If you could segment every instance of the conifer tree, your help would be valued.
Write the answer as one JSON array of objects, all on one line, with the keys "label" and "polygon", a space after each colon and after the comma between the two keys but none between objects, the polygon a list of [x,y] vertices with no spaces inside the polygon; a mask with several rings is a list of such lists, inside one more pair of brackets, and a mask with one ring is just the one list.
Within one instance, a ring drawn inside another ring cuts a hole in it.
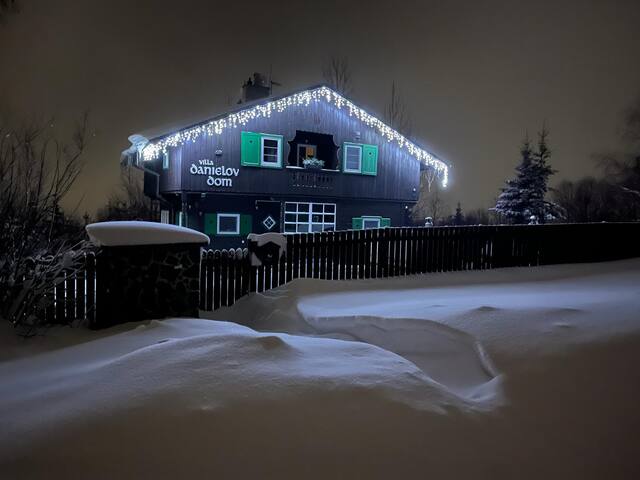
[{"label": "conifer tree", "polygon": [[531,215],[536,217],[537,221],[544,223],[548,220],[554,219],[557,215],[558,207],[554,204],[545,200],[545,197],[548,191],[548,178],[556,172],[549,164],[549,160],[551,156],[551,152],[547,144],[548,130],[544,124],[538,135],[538,142],[537,149],[533,154],[532,164],[533,168],[533,187],[531,195],[529,209]]},{"label": "conifer tree", "polygon": [[551,152],[547,144],[548,130],[544,124],[538,135],[537,150],[532,149],[529,139],[525,137],[521,149],[521,162],[516,169],[516,177],[508,181],[499,196],[495,207],[491,210],[495,211],[508,221],[515,224],[524,223],[543,223],[548,220],[556,218],[559,209],[556,205],[545,200],[548,189],[548,178],[555,173],[549,163]]},{"label": "conifer tree", "polygon": [[459,202],[458,201],[453,220],[454,225],[463,225],[465,220],[462,212],[461,203]]},{"label": "conifer tree", "polygon": [[528,223],[528,218],[531,214],[531,200],[535,195],[536,182],[535,178],[536,174],[536,168],[533,161],[533,151],[527,135],[524,140],[520,151],[521,155],[521,162],[516,168],[516,178],[506,181],[506,187],[502,191],[497,200],[496,206],[492,209],[509,221],[511,223]]}]

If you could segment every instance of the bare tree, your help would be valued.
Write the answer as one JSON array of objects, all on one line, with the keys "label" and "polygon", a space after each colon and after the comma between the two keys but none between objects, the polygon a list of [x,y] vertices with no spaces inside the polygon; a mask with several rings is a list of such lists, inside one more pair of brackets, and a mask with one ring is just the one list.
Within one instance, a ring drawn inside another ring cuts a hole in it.
[{"label": "bare tree", "polygon": [[618,188],[626,204],[624,214],[628,220],[640,220],[640,95],[633,105],[624,112],[621,136],[624,146],[624,150],[616,152],[600,154],[596,155],[596,160],[610,182]]},{"label": "bare tree", "polygon": [[435,168],[431,167],[426,167],[426,169],[422,172],[421,177],[421,186],[424,179],[424,181],[428,192],[430,192],[434,183],[434,181],[438,179],[439,175]]},{"label": "bare tree", "polygon": [[421,177],[420,191],[418,201],[414,206],[411,213],[412,219],[419,224],[424,224],[425,218],[431,217],[435,226],[447,213],[449,209],[441,195],[440,188],[437,182],[429,187],[426,172],[426,170]]},{"label": "bare tree", "polygon": [[19,4],[18,0],[0,0],[0,24],[2,24],[10,14],[19,13]]},{"label": "bare tree", "polygon": [[345,56],[332,56],[323,63],[322,70],[322,75],[327,85],[339,93],[346,96],[350,95],[352,90],[352,78],[348,58]]},{"label": "bare tree", "polygon": [[631,106],[623,113],[623,125],[622,138],[638,153],[640,153],[640,94]]},{"label": "bare tree", "polygon": [[150,199],[144,194],[143,185],[143,180],[140,170],[127,166],[121,169],[120,178],[120,184],[118,190],[111,195],[106,206],[98,210],[97,215],[98,221],[121,220],[151,220],[152,214],[152,208]]},{"label": "bare tree", "polygon": [[390,97],[389,101],[385,109],[385,119],[390,126],[407,137],[411,136],[411,121],[408,113],[406,104],[394,81],[392,83]]},{"label": "bare tree", "polygon": [[[64,231],[65,221],[60,204],[78,177],[83,167],[83,155],[85,151],[88,124],[86,114],[78,124],[69,142],[63,142],[57,139],[52,132],[52,123],[13,127],[0,118],[0,246],[0,315],[10,319],[16,324],[33,321],[35,303],[42,308],[47,300],[41,294],[45,284],[52,279],[48,277],[65,255],[65,249],[75,235],[70,235]],[[47,268],[36,260],[50,256]],[[72,267],[66,255],[65,268]]]}]

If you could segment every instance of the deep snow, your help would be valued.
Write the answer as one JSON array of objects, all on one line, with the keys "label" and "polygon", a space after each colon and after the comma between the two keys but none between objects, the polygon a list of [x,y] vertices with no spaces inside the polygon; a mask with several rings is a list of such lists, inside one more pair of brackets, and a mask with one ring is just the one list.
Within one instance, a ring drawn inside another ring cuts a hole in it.
[{"label": "deep snow", "polygon": [[102,332],[60,329],[25,344],[3,331],[4,354],[0,362],[0,472],[8,478],[169,478],[182,477],[251,478],[638,478],[640,471],[639,412],[640,386],[640,259],[612,263],[451,273],[382,280],[330,282],[303,279],[264,294],[251,295],[233,306],[207,315],[239,323],[191,319],[176,319],[121,326]]}]

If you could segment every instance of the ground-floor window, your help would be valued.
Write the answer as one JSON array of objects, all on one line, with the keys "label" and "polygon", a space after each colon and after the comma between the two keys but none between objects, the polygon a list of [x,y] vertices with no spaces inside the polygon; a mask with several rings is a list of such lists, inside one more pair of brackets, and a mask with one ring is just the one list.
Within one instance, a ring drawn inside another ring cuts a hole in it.
[{"label": "ground-floor window", "polygon": [[168,224],[170,223],[169,216],[170,213],[169,210],[161,210],[160,215],[160,222],[164,224]]},{"label": "ground-floor window", "polygon": [[239,235],[240,231],[240,214],[233,214],[219,213],[217,216],[217,235]]},{"label": "ground-floor window", "polygon": [[336,224],[336,205],[329,203],[291,202],[286,202],[284,212],[285,216],[284,221],[284,227],[285,233],[298,233],[317,232],[335,230]]},{"label": "ground-floor window", "polygon": [[381,218],[379,217],[369,217],[363,216],[362,219],[363,225],[362,223],[362,228],[365,229],[371,229],[380,228]]},{"label": "ground-floor window", "polygon": [[389,227],[391,226],[391,219],[388,217],[375,216],[371,215],[370,216],[352,217],[352,230],[375,229]]}]

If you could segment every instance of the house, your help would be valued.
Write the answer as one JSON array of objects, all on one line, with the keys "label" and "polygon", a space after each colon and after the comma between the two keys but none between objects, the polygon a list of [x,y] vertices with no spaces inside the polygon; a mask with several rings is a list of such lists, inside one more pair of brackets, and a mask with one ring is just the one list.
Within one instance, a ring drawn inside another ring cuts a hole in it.
[{"label": "house", "polygon": [[212,119],[149,139],[139,135],[130,136],[132,146],[123,153],[123,160],[145,170],[145,193],[153,199],[161,222],[183,225],[207,233],[216,248],[232,248],[242,246],[248,233],[282,232],[286,233],[401,226],[410,225],[409,212],[418,199],[421,169],[431,168],[446,185],[448,174],[447,165],[378,119],[328,87],[321,85],[286,95],[263,98],[272,91],[258,75],[243,86],[243,102],[236,108]]}]

